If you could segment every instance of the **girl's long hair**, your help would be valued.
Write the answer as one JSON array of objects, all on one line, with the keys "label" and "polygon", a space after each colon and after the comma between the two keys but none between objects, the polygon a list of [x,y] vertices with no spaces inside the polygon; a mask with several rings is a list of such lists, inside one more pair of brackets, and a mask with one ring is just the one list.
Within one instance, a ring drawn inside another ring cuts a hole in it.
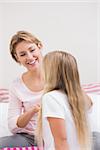
[{"label": "girl's long hair", "polygon": [[[68,97],[68,101],[75,125],[77,133],[78,139],[80,146],[80,150],[90,150],[90,143],[89,138],[90,140],[89,130],[86,113],[86,106],[82,89],[80,83],[79,75],[78,70],[76,59],[70,54],[66,52],[62,51],[54,51],[49,53],[44,57],[43,64],[44,73],[45,81],[45,86],[44,93],[46,93],[55,90],[60,90],[64,91],[67,95]],[[42,107],[39,115],[37,133],[38,141],[41,141],[42,133]]]}]

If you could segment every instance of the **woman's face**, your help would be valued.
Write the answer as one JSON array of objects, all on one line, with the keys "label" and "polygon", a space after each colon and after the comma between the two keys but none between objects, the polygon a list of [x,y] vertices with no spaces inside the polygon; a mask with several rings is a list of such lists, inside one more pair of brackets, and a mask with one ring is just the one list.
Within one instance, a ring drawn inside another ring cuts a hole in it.
[{"label": "woman's face", "polygon": [[25,42],[27,41],[23,41],[19,43],[16,47],[16,57],[19,63],[23,65],[23,66],[27,68],[27,70],[30,70],[31,71],[39,68],[42,62],[42,58],[41,49],[39,49],[37,45],[35,43]]}]

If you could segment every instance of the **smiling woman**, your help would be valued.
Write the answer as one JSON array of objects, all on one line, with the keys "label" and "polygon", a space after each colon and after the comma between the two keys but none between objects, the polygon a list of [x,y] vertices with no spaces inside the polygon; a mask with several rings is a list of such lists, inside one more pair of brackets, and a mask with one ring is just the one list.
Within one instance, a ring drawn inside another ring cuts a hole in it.
[{"label": "smiling woman", "polygon": [[9,147],[18,147],[35,146],[37,145],[34,138],[34,134],[37,122],[37,112],[39,111],[40,107],[40,102],[43,91],[43,88],[44,84],[42,75],[41,70],[42,56],[41,52],[42,44],[37,38],[30,33],[25,31],[18,31],[12,38],[10,44],[10,52],[14,60],[25,67],[28,70],[21,75],[21,76],[14,80],[10,88],[10,101],[8,111],[8,123],[10,131],[14,134],[12,136],[4,137],[0,138],[0,148]]}]

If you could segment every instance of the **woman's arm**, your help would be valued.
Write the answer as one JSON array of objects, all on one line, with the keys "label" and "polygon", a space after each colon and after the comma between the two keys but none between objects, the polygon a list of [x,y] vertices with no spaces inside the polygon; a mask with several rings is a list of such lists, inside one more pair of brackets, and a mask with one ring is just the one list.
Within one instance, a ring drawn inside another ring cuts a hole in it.
[{"label": "woman's arm", "polygon": [[37,105],[32,107],[26,112],[24,112],[22,113],[23,108],[22,103],[22,101],[16,96],[16,92],[12,90],[10,90],[10,99],[8,113],[8,122],[9,130],[10,128],[11,132],[16,133],[26,126],[29,122],[31,118],[32,118],[35,113],[39,111],[40,107],[37,103]]},{"label": "woman's arm", "polygon": [[19,116],[21,115],[22,111],[22,103],[20,99],[16,96],[16,92],[14,90],[10,89],[10,97],[9,101],[8,116],[8,126],[12,133],[16,133],[21,130],[17,125],[17,123],[16,125]]},{"label": "woman's arm", "polygon": [[49,117],[47,118],[51,129],[52,134],[54,138],[55,146],[55,150],[69,150],[67,141],[66,130],[65,123],[64,119]]},{"label": "woman's arm", "polygon": [[18,120],[17,121],[17,126],[21,128],[24,128],[28,123],[35,113],[37,113],[40,109],[40,105],[38,104],[36,105],[29,109],[30,110],[26,112],[19,116]]}]

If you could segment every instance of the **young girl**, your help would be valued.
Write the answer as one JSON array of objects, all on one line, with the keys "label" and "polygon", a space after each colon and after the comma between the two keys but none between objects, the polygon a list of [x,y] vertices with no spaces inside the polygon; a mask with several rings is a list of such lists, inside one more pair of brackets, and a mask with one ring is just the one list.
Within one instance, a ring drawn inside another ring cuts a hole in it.
[{"label": "young girl", "polygon": [[[45,89],[44,87],[45,92],[42,98],[42,128],[42,132],[44,144],[44,150],[90,150],[91,148],[90,141],[90,137],[88,124],[87,117],[87,112],[91,105],[91,103],[88,103],[87,99],[81,87],[77,65],[75,58],[70,54],[66,52],[60,51],[56,51],[49,53],[44,57],[43,64],[45,83]],[[39,127],[38,132],[40,134],[39,132],[41,127],[39,123]],[[40,140],[39,137],[38,140]]]}]

